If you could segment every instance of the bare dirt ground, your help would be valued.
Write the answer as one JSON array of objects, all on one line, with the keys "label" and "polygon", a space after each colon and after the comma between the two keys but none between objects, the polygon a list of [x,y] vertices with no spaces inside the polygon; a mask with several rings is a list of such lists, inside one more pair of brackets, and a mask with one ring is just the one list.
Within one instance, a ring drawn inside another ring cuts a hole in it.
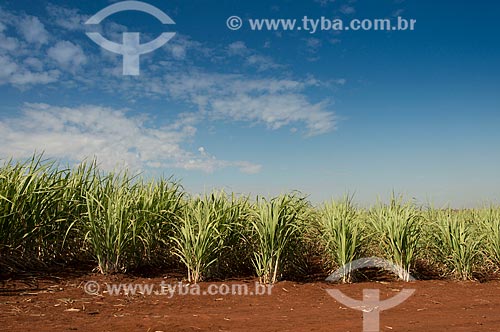
[{"label": "bare dirt ground", "polygon": [[[330,284],[323,282],[300,283],[287,281],[275,284],[270,295],[202,295],[212,283],[200,283],[201,295],[181,295],[176,292],[173,296],[159,294],[113,295],[106,293],[106,285],[119,283],[152,284],[159,289],[162,282],[174,285],[179,281],[174,278],[148,278],[124,276],[104,276],[91,274],[83,276],[28,278],[0,281],[0,331],[132,331],[281,331],[362,331],[362,312],[348,308],[329,296],[325,289],[338,289],[353,298],[362,299],[363,289],[380,289],[381,300],[391,297],[404,288],[411,288],[416,290],[410,298],[395,308],[382,312],[380,318],[380,331],[454,331],[500,331],[500,281],[485,282],[419,281],[409,283],[397,282],[367,282],[345,285]],[[89,280],[96,281],[100,288],[99,295],[89,295],[84,290]],[[256,280],[227,281],[225,285],[244,284],[252,291]],[[219,287],[224,283],[216,282]]]}]

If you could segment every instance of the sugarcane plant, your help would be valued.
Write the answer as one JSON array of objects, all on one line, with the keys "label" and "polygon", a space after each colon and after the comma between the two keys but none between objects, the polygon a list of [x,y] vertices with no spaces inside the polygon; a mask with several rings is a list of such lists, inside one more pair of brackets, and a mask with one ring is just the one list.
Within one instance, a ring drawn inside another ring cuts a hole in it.
[{"label": "sugarcane plant", "polygon": [[483,245],[486,257],[494,265],[496,270],[500,269],[500,208],[494,206],[494,205],[490,205],[478,210],[476,214],[480,221],[478,225],[481,229],[481,231],[484,235],[483,242],[484,240],[484,245]]},{"label": "sugarcane plant", "polygon": [[345,283],[350,282],[352,278],[350,265],[352,261],[360,258],[363,240],[363,236],[356,209],[353,204],[352,200],[352,196],[346,196],[342,199],[337,201],[333,200],[321,206],[318,213],[317,222],[318,235],[325,252],[330,261],[334,263],[337,267],[343,268],[341,281]]},{"label": "sugarcane plant", "polygon": [[384,204],[380,203],[370,211],[369,216],[372,229],[372,241],[378,245],[381,252],[398,267],[398,275],[403,281],[410,281],[410,270],[415,261],[419,244],[422,217],[420,211],[410,202],[405,202],[402,196],[397,196],[393,194],[389,204]]},{"label": "sugarcane plant", "polygon": [[294,246],[297,242],[297,236],[300,232],[300,220],[304,207],[304,199],[292,194],[287,194],[270,200],[262,199],[257,200],[252,216],[252,227],[255,245],[253,263],[260,282],[266,284],[276,283],[287,263],[290,262],[290,257],[294,252]]},{"label": "sugarcane plant", "polygon": [[436,221],[435,244],[436,251],[440,258],[457,278],[464,280],[472,279],[475,265],[481,253],[480,248],[484,235],[477,232],[477,228],[472,220],[468,219],[468,215],[467,211],[455,211],[448,209],[440,212]]},{"label": "sugarcane plant", "polygon": [[187,268],[187,281],[196,283],[208,276],[211,267],[216,263],[220,253],[227,245],[227,240],[232,228],[237,222],[238,216],[233,213],[237,203],[233,201],[228,200],[227,195],[222,191],[192,199],[188,202],[174,227],[175,231],[171,238],[174,244],[174,253]]}]

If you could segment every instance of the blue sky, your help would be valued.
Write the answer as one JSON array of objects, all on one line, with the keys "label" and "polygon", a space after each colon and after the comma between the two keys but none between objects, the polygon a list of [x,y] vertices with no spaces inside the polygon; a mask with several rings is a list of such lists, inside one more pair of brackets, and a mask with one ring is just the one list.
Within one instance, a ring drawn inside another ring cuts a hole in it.
[{"label": "blue sky", "polygon": [[[95,28],[83,23],[98,11],[117,1],[51,1],[1,0],[0,9],[0,158],[27,158],[36,151],[72,164],[95,155],[105,170],[127,167],[148,176],[174,175],[191,192],[202,192],[215,187],[243,193],[272,195],[291,190],[301,190],[317,202],[349,192],[362,204],[372,203],[396,190],[423,203],[431,201],[438,205],[474,206],[486,201],[500,201],[500,37],[498,26],[500,5],[492,1],[369,0],[267,1],[146,1],[168,14],[177,24],[165,26],[144,12],[128,11],[111,15]],[[418,20],[414,31],[270,31],[251,31],[247,19],[276,18],[300,19],[304,16],[345,20],[405,17]],[[123,31],[141,32],[141,42],[152,40],[163,32],[175,32],[176,36],[158,50],[141,56],[140,76],[122,76],[122,56],[103,50],[85,35],[96,30],[109,39],[120,43]],[[235,32],[227,28],[225,20],[233,14],[243,18],[243,27]]]}]

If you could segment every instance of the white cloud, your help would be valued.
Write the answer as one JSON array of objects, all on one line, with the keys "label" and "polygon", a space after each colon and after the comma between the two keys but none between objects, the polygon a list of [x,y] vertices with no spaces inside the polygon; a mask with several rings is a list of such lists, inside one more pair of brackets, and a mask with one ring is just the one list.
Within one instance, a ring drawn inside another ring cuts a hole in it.
[{"label": "white cloud", "polygon": [[241,57],[245,63],[245,64],[258,69],[260,71],[266,71],[264,70],[283,68],[283,66],[278,64],[274,62],[272,58],[261,54],[254,50],[247,47],[243,41],[237,41],[228,45],[226,51],[227,55]]},{"label": "white cloud", "polygon": [[19,46],[19,43],[17,39],[10,37],[5,36],[0,30],[0,52],[4,51],[7,52],[12,52],[16,50]]},{"label": "white cloud", "polygon": [[25,70],[17,72],[11,76],[11,83],[15,85],[41,84],[47,84],[52,83],[57,81],[60,75],[60,72],[56,70],[52,70],[45,72],[33,72]]},{"label": "white cloud", "polygon": [[44,44],[48,42],[49,36],[47,31],[44,26],[37,17],[31,16],[25,16],[18,24],[18,28],[21,33],[27,42],[37,44]]},{"label": "white cloud", "polygon": [[343,78],[338,78],[340,79],[334,79],[333,82],[338,85],[345,85],[347,81],[347,80]]},{"label": "white cloud", "polygon": [[[310,136],[324,134],[335,129],[336,125],[336,119],[334,114],[329,108],[331,104],[327,101],[313,103],[308,100],[302,91],[307,88],[316,86],[320,83],[312,78],[302,82],[289,79],[250,79],[242,75],[220,74],[211,74],[196,72],[191,72],[169,77],[165,88],[174,98],[193,103],[198,106],[201,115],[213,120],[220,119],[264,124],[273,131],[289,125],[305,124],[305,135]],[[343,84],[345,80],[341,79],[332,83]]]},{"label": "white cloud", "polygon": [[306,46],[308,47],[308,51],[315,53],[316,53],[321,46],[322,44],[321,40],[317,38],[312,38],[314,37],[306,39]]},{"label": "white cloud", "polygon": [[34,69],[38,71],[42,71],[44,66],[41,60],[37,58],[33,57],[27,57],[23,62],[29,67]]},{"label": "white cloud", "polygon": [[54,82],[59,78],[60,72],[56,70],[51,70],[44,72],[34,72],[24,67],[19,65],[13,61],[10,57],[0,55],[0,85],[7,84],[12,84],[18,86],[22,86],[34,84],[46,84]]},{"label": "white cloud", "polygon": [[242,41],[237,41],[228,45],[228,53],[231,55],[243,55],[247,54],[248,50],[245,43]]},{"label": "white cloud", "polygon": [[324,7],[328,5],[330,3],[332,3],[336,1],[334,0],[314,0],[315,2],[320,4],[320,6]]},{"label": "white cloud", "polygon": [[160,127],[151,127],[146,124],[148,119],[129,116],[126,111],[97,106],[83,106],[75,108],[58,107],[45,104],[26,104],[21,116],[0,120],[0,155],[4,157],[25,158],[37,151],[44,151],[46,156],[69,160],[75,162],[89,158],[96,157],[103,169],[109,170],[126,166],[135,172],[147,168],[177,168],[210,172],[227,167],[235,167],[246,173],[252,173],[260,170],[260,166],[246,161],[233,161],[219,160],[207,154],[204,149],[198,153],[192,153],[182,148],[182,143],[193,135],[195,130],[184,117],[170,126]]},{"label": "white cloud", "polygon": [[345,14],[346,15],[354,14],[355,12],[355,8],[351,6],[347,5],[342,5],[340,8],[341,13]]},{"label": "white cloud", "polygon": [[184,60],[188,54],[188,52],[196,52],[208,57],[212,54],[212,50],[201,43],[193,40],[189,37],[176,32],[176,35],[167,43],[162,47],[170,53],[175,60]]},{"label": "white cloud", "polygon": [[[49,61],[47,61],[47,49],[49,42],[49,35],[42,22],[36,17],[13,13],[0,9],[0,20],[5,28],[3,32],[0,32],[0,64],[2,68],[0,70],[0,85],[9,84],[21,89],[25,89],[32,85],[46,85],[57,81],[64,73],[61,66],[57,67]],[[77,62],[81,60],[80,54],[74,53],[70,61]]]},{"label": "white cloud", "polygon": [[[209,154],[204,147],[199,147],[198,151],[201,157],[204,158],[203,167],[205,170],[211,172],[219,168],[233,167],[237,167],[240,172],[247,174],[255,174],[260,172],[263,166],[245,161],[241,161],[231,162],[222,160],[218,160],[216,157]],[[188,161],[187,169],[199,169],[200,164],[196,159],[192,159]]]},{"label": "white cloud", "polygon": [[318,61],[320,58],[318,54],[319,51],[322,45],[322,41],[321,40],[317,38],[311,37],[312,38],[307,38],[305,39],[305,43],[306,45],[305,50],[308,54],[307,60],[312,62],[313,61]]},{"label": "white cloud", "polygon": [[394,11],[393,10],[392,16],[395,17],[401,16],[405,11],[404,9],[398,9]]},{"label": "white cloud", "polygon": [[312,136],[327,133],[335,128],[335,118],[333,114],[324,111],[325,106],[323,103],[313,104],[309,103],[303,96],[292,94],[267,95],[256,97],[249,95],[242,94],[231,98],[224,98],[214,101],[213,105],[214,115],[223,118],[229,117],[234,120],[239,121],[258,122],[265,123],[267,127],[275,130],[294,123],[301,122],[305,123],[307,130],[307,135]]},{"label": "white cloud", "polygon": [[184,59],[186,56],[186,48],[183,47],[179,45],[175,45],[171,48],[171,52],[174,58],[177,59]]},{"label": "white cloud", "polygon": [[260,71],[265,71],[271,69],[275,69],[280,68],[283,66],[277,64],[269,57],[257,54],[252,54],[247,57],[246,62],[248,64],[254,66]]},{"label": "white cloud", "polygon": [[16,63],[10,60],[10,58],[6,56],[0,56],[0,84],[3,82],[7,82],[10,76],[16,71],[18,67]]},{"label": "white cloud", "polygon": [[83,31],[85,28],[84,22],[89,18],[89,16],[80,14],[79,10],[62,7],[52,4],[48,4],[47,9],[48,14],[51,16],[53,22],[57,25],[67,30],[72,31]]},{"label": "white cloud", "polygon": [[341,39],[337,38],[331,38],[330,40],[329,38],[329,42],[334,45],[338,45],[337,44],[341,43]]},{"label": "white cloud", "polygon": [[75,69],[86,63],[87,59],[82,50],[80,46],[74,44],[68,41],[60,41],[54,46],[48,49],[48,56],[56,61],[57,63],[65,68]]},{"label": "white cloud", "polygon": [[[273,69],[287,69],[269,57],[248,47],[243,41],[236,41],[225,47],[211,48],[186,36],[178,34],[163,48],[171,55],[159,61],[151,61],[153,54],[141,58],[141,75],[133,80],[122,76],[122,60],[120,56],[103,50],[92,43],[92,53],[84,54],[78,39],[71,41],[59,41],[53,46],[52,39],[42,48],[31,46],[20,37],[18,50],[0,53],[0,84],[12,84],[22,88],[30,84],[45,84],[61,80],[72,83],[72,87],[94,88],[114,96],[119,95],[133,101],[139,98],[151,98],[184,103],[197,109],[196,120],[214,121],[222,118],[226,121],[244,121],[250,125],[261,124],[273,130],[291,125],[304,135],[318,135],[334,130],[336,122],[329,100],[309,100],[307,90],[325,85],[311,78],[293,79],[290,71]],[[110,39],[122,37],[120,32],[127,29],[112,22],[101,27]],[[40,31],[46,31],[42,24],[35,17],[10,16],[8,26],[17,26],[16,20],[28,19]],[[199,67],[208,63],[220,65],[220,73],[207,72]],[[75,75],[77,69],[86,63],[94,62],[98,60],[99,66],[85,66],[84,75]],[[60,8],[55,10],[54,18],[72,14],[81,15],[74,11],[68,12]],[[307,42],[312,50],[319,48],[322,42],[312,37]],[[255,72],[256,67],[258,74],[232,74],[231,70],[241,73],[245,70]],[[262,71],[273,70],[272,75],[263,75]],[[32,36],[37,29],[28,29],[28,35]],[[66,28],[77,29],[75,24]],[[337,81],[340,86],[343,81]]]}]

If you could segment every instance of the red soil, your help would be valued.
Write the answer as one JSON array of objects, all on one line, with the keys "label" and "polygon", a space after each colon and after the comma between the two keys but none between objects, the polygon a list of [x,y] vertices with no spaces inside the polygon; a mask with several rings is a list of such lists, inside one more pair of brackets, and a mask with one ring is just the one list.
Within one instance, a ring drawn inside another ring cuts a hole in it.
[{"label": "red soil", "polygon": [[[135,278],[127,276],[110,276],[88,275],[84,277],[67,277],[63,279],[12,280],[4,281],[0,285],[0,331],[160,331],[306,331],[362,331],[362,312],[347,308],[328,295],[325,289],[337,288],[352,298],[362,299],[362,289],[373,288],[380,289],[381,299],[391,297],[404,288],[416,289],[415,293],[406,301],[396,307],[380,313],[380,331],[423,331],[427,332],[452,331],[500,331],[500,281],[491,281],[486,283],[441,281],[393,282],[368,282],[346,285],[340,285],[317,282],[306,283],[280,282],[273,287],[271,295],[251,296],[225,295],[175,295],[171,298],[161,295],[127,295],[112,296],[108,294],[88,295],[83,291],[87,281],[95,279],[103,290],[106,283],[145,283],[158,285],[163,281],[177,283],[176,279],[152,278]],[[254,288],[254,280],[226,282],[226,284],[246,283],[250,290]],[[201,283],[201,291],[206,290],[210,283]]]}]

